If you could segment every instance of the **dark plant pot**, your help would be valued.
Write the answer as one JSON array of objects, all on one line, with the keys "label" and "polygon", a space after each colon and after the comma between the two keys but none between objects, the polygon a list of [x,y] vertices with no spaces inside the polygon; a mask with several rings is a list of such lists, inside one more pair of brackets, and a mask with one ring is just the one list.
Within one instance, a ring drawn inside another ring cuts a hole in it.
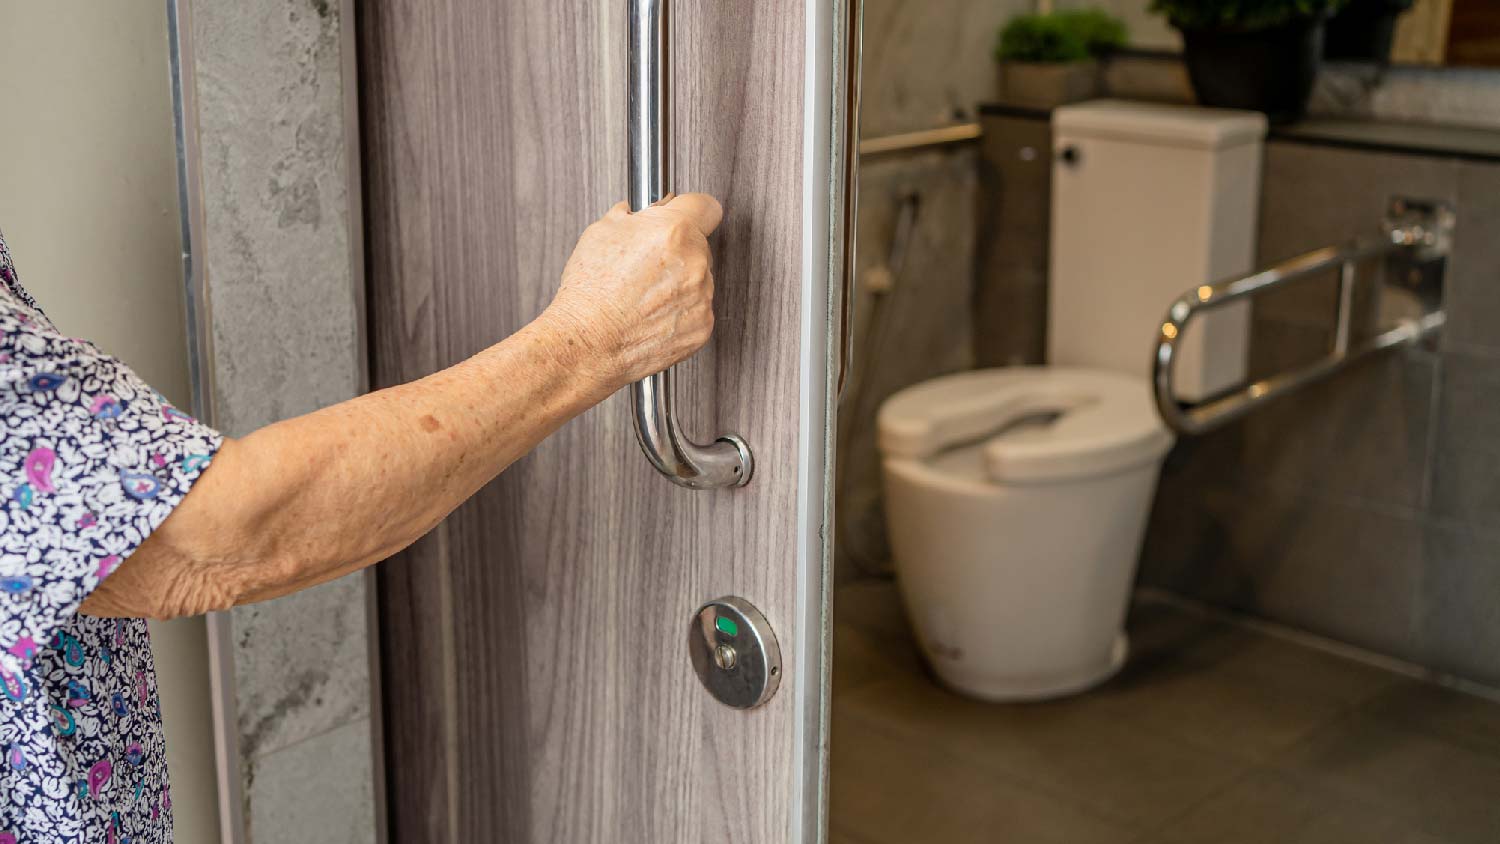
[{"label": "dark plant pot", "polygon": [[1411,0],[1356,0],[1328,21],[1326,32],[1324,57],[1332,60],[1389,62],[1397,20],[1412,4]]},{"label": "dark plant pot", "polygon": [[1251,31],[1226,29],[1182,29],[1185,61],[1199,103],[1209,106],[1263,111],[1275,123],[1291,122],[1303,115],[1319,68],[1323,47],[1324,20],[1320,17],[1297,19],[1281,26]]}]

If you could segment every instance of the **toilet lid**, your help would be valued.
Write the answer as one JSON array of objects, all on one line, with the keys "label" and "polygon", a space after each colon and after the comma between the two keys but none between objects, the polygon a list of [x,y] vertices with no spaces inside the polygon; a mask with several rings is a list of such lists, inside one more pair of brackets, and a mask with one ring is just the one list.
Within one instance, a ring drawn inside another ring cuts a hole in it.
[{"label": "toilet lid", "polygon": [[[1148,384],[1142,379],[1109,372],[1055,367],[1015,367],[966,372],[934,379],[897,392],[882,405],[878,418],[880,451],[887,457],[924,461],[946,471],[997,482],[1043,481],[1109,473],[1160,458],[1173,442],[1155,410]],[[952,454],[960,459],[938,459]]]}]

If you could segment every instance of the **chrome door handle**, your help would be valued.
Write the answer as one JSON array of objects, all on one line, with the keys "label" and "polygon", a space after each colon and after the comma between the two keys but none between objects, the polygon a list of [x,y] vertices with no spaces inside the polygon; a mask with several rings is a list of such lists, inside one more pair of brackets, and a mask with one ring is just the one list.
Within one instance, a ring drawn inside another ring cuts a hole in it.
[{"label": "chrome door handle", "polygon": [[[669,38],[668,0],[628,0],[628,81],[629,205],[634,212],[647,208],[667,195],[670,178],[670,155],[668,137],[670,122],[670,77],[667,65]],[[632,407],[636,436],[649,462],[675,484],[692,489],[708,489],[742,486],[749,482],[754,466],[750,448],[739,435],[725,434],[709,445],[697,445],[680,432],[675,418],[671,369],[636,382],[632,388]]]}]

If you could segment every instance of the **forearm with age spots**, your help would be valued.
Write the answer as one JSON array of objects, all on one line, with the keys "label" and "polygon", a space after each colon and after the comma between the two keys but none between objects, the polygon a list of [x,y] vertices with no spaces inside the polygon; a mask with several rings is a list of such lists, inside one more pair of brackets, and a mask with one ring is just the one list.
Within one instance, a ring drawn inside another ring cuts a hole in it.
[{"label": "forearm with age spots", "polygon": [[84,603],[82,611],[93,615],[178,617],[274,598],[333,579],[390,556],[425,534],[463,501],[570,418],[608,396],[618,386],[581,347],[568,320],[544,318],[472,359],[418,381],[384,390],[267,427],[239,440],[227,440],[209,467],[174,512]]},{"label": "forearm with age spots", "polygon": [[723,213],[713,197],[688,193],[634,214],[620,203],[585,231],[564,270],[560,289],[545,314],[517,334],[468,361],[422,380],[362,397],[228,441],[173,513],[84,603],[83,612],[99,615],[175,617],[273,598],[338,577],[389,556],[417,539],[478,489],[567,420],[624,385],[675,364],[700,348],[712,332],[712,259],[707,240]]}]

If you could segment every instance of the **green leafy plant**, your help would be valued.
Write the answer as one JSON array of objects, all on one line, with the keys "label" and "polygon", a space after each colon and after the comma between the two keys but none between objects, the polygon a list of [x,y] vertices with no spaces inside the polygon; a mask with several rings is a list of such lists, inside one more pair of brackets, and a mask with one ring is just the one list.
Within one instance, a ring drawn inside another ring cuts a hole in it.
[{"label": "green leafy plant", "polygon": [[1001,60],[1026,62],[1059,63],[1081,61],[1124,46],[1128,37],[1124,23],[1101,9],[1087,8],[1060,11],[1049,15],[1030,14],[1018,15],[1007,22],[1000,32],[996,48],[996,57]]},{"label": "green leafy plant", "polygon": [[1056,16],[1028,14],[1012,18],[1001,30],[996,50],[996,58],[1007,61],[1050,63],[1062,63],[1085,60],[1090,57],[1086,41]]},{"label": "green leafy plant", "polygon": [[1056,11],[1053,16],[1061,20],[1065,27],[1076,33],[1084,42],[1090,54],[1097,57],[1124,48],[1128,41],[1128,31],[1123,21],[1101,9],[1092,7]]},{"label": "green leafy plant", "polygon": [[1345,5],[1346,0],[1152,0],[1151,10],[1166,16],[1171,24],[1181,29],[1229,29],[1252,31],[1278,26],[1300,18],[1321,17],[1333,14]]}]

